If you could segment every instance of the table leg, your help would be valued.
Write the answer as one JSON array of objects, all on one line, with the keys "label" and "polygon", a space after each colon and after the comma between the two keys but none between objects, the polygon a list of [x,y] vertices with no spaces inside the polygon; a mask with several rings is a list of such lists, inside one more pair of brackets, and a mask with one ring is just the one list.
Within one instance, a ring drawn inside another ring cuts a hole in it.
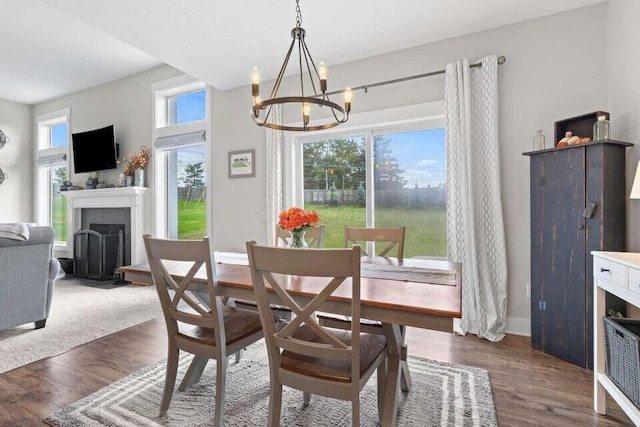
[{"label": "table leg", "polygon": [[209,358],[195,355],[179,387],[179,391],[185,391],[187,387],[188,387],[198,382],[209,360]]},{"label": "table leg", "polygon": [[401,355],[403,342],[402,341],[403,337],[399,325],[383,323],[383,328],[387,341],[387,381],[385,389],[384,401],[383,418],[381,421],[381,426],[386,427],[394,427],[397,415],[397,403],[400,386],[401,368]]},{"label": "table leg", "polygon": [[598,373],[605,373],[604,328],[602,318],[605,314],[605,307],[606,295],[605,290],[597,286],[595,282],[594,287],[594,355],[593,363],[594,373],[594,410],[599,414],[606,415],[606,392],[603,386],[598,382]]},{"label": "table leg", "polygon": [[405,340],[407,327],[403,325],[400,326],[401,338],[402,343],[400,356],[401,360],[401,390],[404,392],[409,392],[412,384],[411,377],[407,360],[408,358],[408,350],[407,346],[404,342]]}]

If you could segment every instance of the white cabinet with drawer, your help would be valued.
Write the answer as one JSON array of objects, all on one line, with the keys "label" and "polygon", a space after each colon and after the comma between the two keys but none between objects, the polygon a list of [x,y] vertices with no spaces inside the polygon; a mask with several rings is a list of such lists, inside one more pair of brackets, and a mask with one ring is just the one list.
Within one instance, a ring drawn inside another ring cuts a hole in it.
[{"label": "white cabinet with drawer", "polygon": [[631,267],[628,267],[627,273],[628,275],[627,286],[628,290],[637,294],[640,295],[640,269]]},{"label": "white cabinet with drawer", "polygon": [[626,287],[626,266],[617,262],[611,261],[611,260],[598,257],[594,257],[594,278],[598,278],[606,280],[614,284],[624,287]]},{"label": "white cabinet with drawer", "polygon": [[630,253],[593,251],[594,300],[594,385],[594,409],[600,414],[606,414],[606,390],[636,425],[640,427],[640,411],[606,375],[605,368],[604,330],[602,318],[605,314],[605,304],[606,292],[612,293],[627,302],[640,308],[640,253]]}]

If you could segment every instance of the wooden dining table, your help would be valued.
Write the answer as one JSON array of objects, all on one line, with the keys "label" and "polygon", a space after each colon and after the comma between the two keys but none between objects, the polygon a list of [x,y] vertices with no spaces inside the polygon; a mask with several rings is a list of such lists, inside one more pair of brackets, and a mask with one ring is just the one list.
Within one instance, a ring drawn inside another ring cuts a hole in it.
[{"label": "wooden dining table", "polygon": [[[382,426],[394,426],[396,420],[398,397],[401,389],[408,392],[412,386],[407,362],[408,350],[404,342],[406,326],[449,332],[453,332],[453,318],[461,318],[461,264],[438,260],[410,259],[399,260],[394,258],[378,257],[362,257],[361,280],[361,318],[380,321],[387,340],[387,383],[385,390]],[[246,255],[223,253],[217,253],[213,257],[219,262],[214,266],[219,295],[233,299],[255,301],[250,271],[246,261]],[[326,285],[325,281],[314,278],[299,278],[290,282],[288,292],[299,304],[308,304]],[[351,309],[351,283],[347,278],[319,309],[324,312],[349,316]],[[128,281],[141,284],[152,284],[150,267],[144,264],[121,267]],[[181,279],[187,274],[190,264],[168,261],[165,266],[176,279]],[[206,292],[206,272],[203,267],[196,275],[192,283],[192,290]]]}]

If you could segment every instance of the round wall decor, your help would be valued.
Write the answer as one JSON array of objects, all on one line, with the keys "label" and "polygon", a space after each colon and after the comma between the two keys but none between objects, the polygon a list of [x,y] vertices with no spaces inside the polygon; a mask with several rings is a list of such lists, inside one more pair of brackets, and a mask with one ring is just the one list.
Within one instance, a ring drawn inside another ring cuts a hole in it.
[{"label": "round wall decor", "polygon": [[6,136],[2,130],[0,130],[0,149],[4,147],[4,145],[10,141],[10,138]]},{"label": "round wall decor", "polygon": [[0,171],[0,186],[8,176],[7,175],[1,168]]}]

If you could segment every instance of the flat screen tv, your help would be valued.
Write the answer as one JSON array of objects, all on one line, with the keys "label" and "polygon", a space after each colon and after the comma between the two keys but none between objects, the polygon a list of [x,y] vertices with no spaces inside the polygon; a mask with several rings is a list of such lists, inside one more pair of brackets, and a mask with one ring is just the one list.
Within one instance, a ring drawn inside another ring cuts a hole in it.
[{"label": "flat screen tv", "polygon": [[114,126],[112,125],[103,128],[80,133],[72,134],[73,151],[74,161],[74,173],[80,173],[93,172],[117,168],[117,150],[115,140]]}]

